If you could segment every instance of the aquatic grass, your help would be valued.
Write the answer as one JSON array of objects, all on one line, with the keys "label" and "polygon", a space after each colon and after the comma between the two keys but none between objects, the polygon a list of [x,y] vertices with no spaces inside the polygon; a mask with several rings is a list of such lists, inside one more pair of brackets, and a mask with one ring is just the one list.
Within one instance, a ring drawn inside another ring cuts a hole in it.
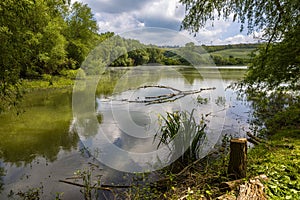
[{"label": "aquatic grass", "polygon": [[91,200],[92,198],[92,193],[93,187],[91,183],[92,182],[91,179],[92,173],[90,169],[86,169],[88,170],[78,170],[73,174],[81,178],[84,186],[80,191],[83,195],[85,200]]},{"label": "aquatic grass", "polygon": [[225,107],[226,103],[226,98],[221,96],[218,96],[216,100],[215,98],[215,103],[216,105],[221,107]]},{"label": "aquatic grass", "polygon": [[165,124],[166,125],[161,126],[160,130],[162,134],[159,137],[159,133],[156,133],[154,139],[155,140],[158,136],[159,138],[159,142],[157,146],[158,149],[161,145],[162,144],[169,144],[174,138],[178,133],[179,129],[181,125],[180,123],[181,113],[179,113],[179,111],[172,112],[174,113],[167,112],[167,116],[165,117],[161,115],[159,115],[160,126],[162,124],[162,120]]},{"label": "aquatic grass", "polygon": [[176,156],[175,152],[179,152],[183,161],[191,162],[197,159],[199,148],[201,144],[201,140],[203,140],[205,136],[204,130],[206,126],[203,116],[198,125],[193,115],[195,110],[194,108],[191,113],[184,111],[167,112],[165,117],[161,115],[159,116],[160,126],[160,130],[155,134],[154,139],[155,140],[159,139],[159,144],[158,142],[157,149],[163,144],[167,145],[172,150],[171,154],[175,153],[173,154]]},{"label": "aquatic grass", "polygon": [[42,185],[38,187],[35,187],[29,188],[25,191],[21,191],[21,190],[15,193],[15,192],[11,190],[9,194],[7,196],[8,199],[14,199],[31,200],[38,200],[42,199],[43,191],[44,186]]}]

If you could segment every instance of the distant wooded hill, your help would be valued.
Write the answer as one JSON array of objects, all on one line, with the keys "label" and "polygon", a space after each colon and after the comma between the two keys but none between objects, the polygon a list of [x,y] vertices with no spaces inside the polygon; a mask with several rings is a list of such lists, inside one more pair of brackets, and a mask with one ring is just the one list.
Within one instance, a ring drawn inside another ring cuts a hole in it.
[{"label": "distant wooded hill", "polygon": [[153,45],[146,45],[137,40],[123,38],[119,36],[115,35],[108,40],[104,41],[92,51],[82,66],[88,74],[101,73],[101,70],[106,66],[114,67],[123,66],[134,66],[151,64],[170,65],[193,65],[197,66],[206,65],[215,65],[219,66],[232,65],[246,65],[250,62],[251,54],[261,44],[237,44],[231,45],[209,46],[202,45],[198,46],[191,42],[181,47],[177,46],[171,47],[164,47]]},{"label": "distant wooded hill", "polygon": [[236,44],[230,45],[210,46],[201,46],[209,53],[210,53],[216,65],[247,65],[250,61],[251,56],[250,56],[261,44],[255,43],[257,44]]},{"label": "distant wooded hill", "polygon": [[[109,48],[105,48],[105,55],[110,55],[109,58],[114,61],[109,63],[110,66],[132,66],[157,63],[164,65],[215,65],[219,66],[230,65],[247,65],[250,61],[252,52],[258,48],[260,44],[238,44],[228,45],[208,46],[204,45],[198,46],[191,42],[182,47],[176,46],[167,46],[145,45],[136,40],[130,40],[115,36],[109,43],[104,45],[112,48],[110,52]],[[115,46],[121,43],[123,47]],[[115,53],[113,58],[111,52]],[[115,56],[119,54],[121,56]]]},{"label": "distant wooded hill", "polygon": [[[233,44],[223,45],[207,46],[205,45],[197,46],[192,43],[188,43],[183,47],[176,46],[172,47],[168,46],[169,47],[161,47],[162,51],[164,49],[165,63],[162,64],[190,64],[189,62],[203,64],[216,64],[217,66],[232,65],[246,65],[250,62],[251,56],[254,52],[261,44],[256,43],[252,44]],[[184,58],[190,59],[189,61]]]}]

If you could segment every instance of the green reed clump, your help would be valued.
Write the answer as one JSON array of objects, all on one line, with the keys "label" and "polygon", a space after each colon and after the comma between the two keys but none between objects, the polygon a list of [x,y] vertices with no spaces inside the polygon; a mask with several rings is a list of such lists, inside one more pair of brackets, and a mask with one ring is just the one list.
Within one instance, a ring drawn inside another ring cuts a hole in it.
[{"label": "green reed clump", "polygon": [[159,131],[155,134],[154,139],[159,139],[158,148],[163,144],[167,145],[174,152],[180,152],[182,160],[190,162],[196,160],[201,142],[204,138],[205,134],[204,130],[206,126],[203,115],[198,124],[193,114],[195,110],[193,109],[191,113],[184,111],[167,112],[167,116],[166,117],[159,115],[160,127]]}]

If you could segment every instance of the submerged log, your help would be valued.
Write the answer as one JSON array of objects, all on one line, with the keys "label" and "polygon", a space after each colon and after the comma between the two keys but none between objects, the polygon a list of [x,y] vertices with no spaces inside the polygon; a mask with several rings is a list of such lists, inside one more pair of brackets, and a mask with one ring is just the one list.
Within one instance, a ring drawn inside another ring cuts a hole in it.
[{"label": "submerged log", "polygon": [[[88,187],[82,184],[69,181],[63,180],[59,180],[59,182],[60,182],[76,186],[81,187]],[[100,190],[112,191],[111,188],[105,187],[91,186],[91,188],[94,188]]]},{"label": "submerged log", "polygon": [[245,178],[246,176],[246,168],[247,160],[246,162],[247,152],[247,139],[245,138],[239,138],[235,139],[232,139],[230,142],[230,159],[228,169],[228,173],[229,177],[236,179]]}]

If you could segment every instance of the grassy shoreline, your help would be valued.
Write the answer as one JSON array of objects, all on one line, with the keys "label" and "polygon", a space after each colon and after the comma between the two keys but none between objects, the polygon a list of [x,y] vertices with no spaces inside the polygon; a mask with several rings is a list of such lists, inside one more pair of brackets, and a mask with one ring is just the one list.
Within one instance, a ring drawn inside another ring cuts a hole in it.
[{"label": "grassy shoreline", "polygon": [[265,182],[266,188],[266,192],[270,199],[300,199],[300,129],[291,129],[289,130],[283,130],[279,131],[275,134],[270,137],[266,145],[261,144],[252,149],[249,153],[248,160],[248,170],[249,176],[254,176],[260,174],[265,174],[269,180]]},{"label": "grassy shoreline", "polygon": [[[268,180],[263,182],[265,187],[265,191],[269,199],[300,199],[300,129],[292,129],[290,130],[282,130],[271,136],[266,143],[261,143],[248,151],[248,156],[247,177],[245,181],[256,176],[263,174],[267,176]],[[159,198],[170,199],[215,199],[227,192],[222,191],[221,183],[228,181],[227,174],[228,156],[226,155],[217,160],[210,161],[210,158],[206,158],[197,165],[183,177],[175,179],[171,182],[166,191],[161,194],[157,193]],[[230,193],[233,198],[236,194],[236,191],[231,191]]]},{"label": "grassy shoreline", "polygon": [[55,76],[54,76],[50,79],[52,80],[38,79],[32,79],[34,80],[28,79],[24,79],[22,82],[22,88],[26,91],[47,89],[60,88],[66,88],[70,87],[70,88],[74,86],[75,80],[70,79],[70,78]]}]

